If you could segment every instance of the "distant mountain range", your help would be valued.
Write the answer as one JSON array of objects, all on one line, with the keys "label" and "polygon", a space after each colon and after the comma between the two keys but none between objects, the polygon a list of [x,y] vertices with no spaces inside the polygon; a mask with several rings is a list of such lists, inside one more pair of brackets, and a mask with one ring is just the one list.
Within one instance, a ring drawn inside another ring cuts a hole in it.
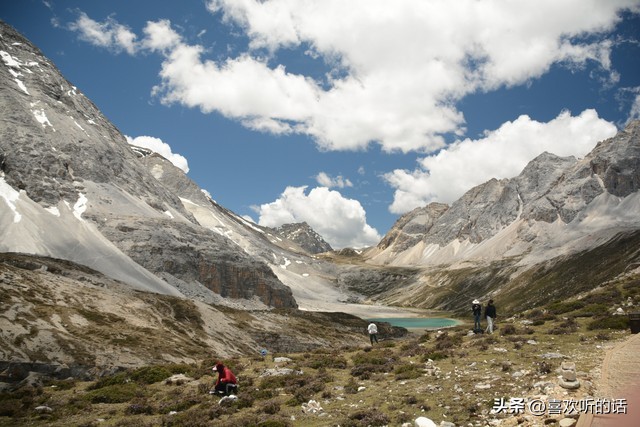
[{"label": "distant mountain range", "polygon": [[[307,223],[284,225],[275,229],[259,226],[222,207],[168,160],[150,150],[129,145],[121,132],[28,41],[11,27],[0,22],[0,247],[0,281],[15,288],[11,296],[14,306],[34,307],[47,301],[29,295],[26,277],[34,275],[33,283],[52,281],[48,274],[56,274],[69,295],[56,303],[72,307],[78,328],[93,311],[129,319],[120,312],[123,298],[105,295],[126,288],[131,300],[152,319],[161,313],[200,330],[202,340],[212,345],[214,333],[196,320],[203,316],[232,327],[218,338],[229,354],[252,351],[265,342],[279,349],[303,341],[308,349],[331,340],[315,341],[304,320],[297,323],[303,331],[290,336],[283,332],[274,335],[250,324],[260,322],[271,325],[288,321],[280,311],[276,320],[261,310],[343,311],[367,316],[369,304],[449,310],[466,315],[471,299],[493,297],[502,312],[515,312],[554,300],[562,300],[596,288],[621,275],[640,273],[640,122],[631,123],[615,137],[601,142],[583,160],[545,153],[532,160],[517,178],[498,180],[494,179],[472,189],[450,206],[434,202],[402,216],[377,246],[361,251],[347,249],[335,252]],[[71,343],[73,334],[43,308],[11,319],[23,326],[22,335],[0,334],[10,352],[0,358],[32,359],[36,349],[51,345],[48,336],[27,332],[46,323]],[[261,311],[254,320],[241,320],[233,309]],[[82,286],[84,298],[72,299],[69,286]],[[102,305],[89,307],[93,291]],[[16,273],[15,263],[35,273]],[[182,346],[171,333],[162,338]],[[167,313],[156,308],[164,304],[174,305]],[[327,321],[327,327],[335,327],[346,320]],[[243,337],[241,330],[261,331]],[[96,344],[81,337],[87,349]],[[152,293],[155,297],[141,297],[139,291]],[[183,305],[174,302],[181,299],[193,302]],[[64,277],[75,277],[72,285]]]},{"label": "distant mountain range", "polygon": [[501,180],[493,179],[470,190],[450,206],[434,202],[423,208],[418,208],[400,218],[376,248],[368,253],[368,258],[375,262],[397,265],[434,265],[461,262],[483,263],[511,257],[522,257],[521,264],[530,264],[551,258],[560,254],[574,253],[595,247],[619,233],[640,230],[640,123],[635,121],[613,138],[601,142],[585,158],[561,157],[545,152],[531,161],[518,177]]},{"label": "distant mountain range", "polygon": [[364,254],[370,264],[417,268],[410,286],[389,286],[376,296],[387,303],[462,310],[472,298],[493,297],[509,310],[516,311],[548,302],[550,298],[561,300],[594,288],[622,274],[640,272],[640,144],[640,121],[634,121],[614,137],[600,142],[585,158],[562,157],[545,152],[531,161],[518,177],[501,180],[493,179],[470,190],[450,206],[433,203],[402,216],[378,245]]}]

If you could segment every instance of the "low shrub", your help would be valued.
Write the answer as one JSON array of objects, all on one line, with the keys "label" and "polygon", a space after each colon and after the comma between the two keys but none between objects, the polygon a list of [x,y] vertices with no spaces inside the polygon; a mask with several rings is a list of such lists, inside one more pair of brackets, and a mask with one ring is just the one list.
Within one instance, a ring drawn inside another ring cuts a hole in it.
[{"label": "low shrub", "polygon": [[437,351],[430,351],[422,355],[421,360],[422,362],[426,362],[430,360],[435,361],[445,359],[449,357],[449,355],[447,352]]},{"label": "low shrub", "polygon": [[595,338],[602,341],[609,341],[611,338],[609,334],[605,333],[599,333],[595,335]]},{"label": "low shrub", "polygon": [[153,406],[144,398],[135,398],[125,410],[125,415],[139,415],[143,414],[148,415],[152,415],[155,411]]},{"label": "low shrub", "polygon": [[309,355],[309,357],[301,361],[301,365],[307,367],[314,369],[327,368],[344,369],[348,366],[347,360],[343,357],[339,355],[335,354],[317,354],[313,355]]},{"label": "low shrub", "polygon": [[401,345],[400,350],[400,357],[411,357],[420,354],[423,350],[423,348],[418,341],[414,340],[405,343]]},{"label": "low shrub", "polygon": [[143,391],[136,383],[128,383],[126,384],[116,384],[105,386],[95,390],[89,391],[85,397],[90,402],[94,404],[99,403],[125,403],[130,401],[137,397],[142,397]]},{"label": "low shrub", "polygon": [[547,332],[553,335],[562,335],[574,333],[578,330],[578,325],[574,317],[569,317],[559,324]]},{"label": "low shrub", "polygon": [[511,324],[505,324],[500,328],[500,332],[502,336],[514,335],[518,332],[517,331],[515,326]]},{"label": "low shrub", "polygon": [[600,304],[602,303],[611,305],[621,300],[622,298],[622,292],[616,287],[607,287],[596,292],[592,292],[583,299],[587,304]]},{"label": "low shrub", "polygon": [[576,300],[574,301],[564,301],[552,303],[547,306],[550,312],[557,315],[566,313],[574,311],[583,308],[587,303],[583,300]]},{"label": "low shrub", "polygon": [[418,342],[423,343],[429,341],[431,338],[431,334],[428,332],[426,332],[418,338]]},{"label": "low shrub", "polygon": [[395,379],[398,380],[403,380],[419,378],[424,374],[420,367],[416,364],[405,364],[398,366],[394,369]]},{"label": "low shrub", "polygon": [[629,320],[627,316],[619,316],[612,316],[600,317],[593,320],[587,325],[587,330],[603,330],[605,329],[622,330],[629,328]]},{"label": "low shrub", "polygon": [[393,369],[391,363],[382,365],[366,364],[359,364],[355,366],[351,369],[351,375],[358,378],[363,380],[370,379],[373,374],[389,372]]},{"label": "low shrub", "polygon": [[131,382],[127,372],[120,372],[113,375],[103,377],[99,379],[93,384],[88,387],[88,390],[97,390],[106,387],[116,385],[122,385]]},{"label": "low shrub", "polygon": [[394,360],[387,356],[381,351],[376,351],[364,352],[360,352],[354,355],[351,361],[356,365],[384,365]]},{"label": "low shrub", "polygon": [[273,390],[269,389],[259,389],[258,390],[254,390],[251,394],[254,399],[257,400],[265,400],[273,398],[275,394],[274,394]]},{"label": "low shrub", "polygon": [[180,396],[176,396],[169,401],[166,401],[161,404],[158,410],[158,412],[163,414],[167,414],[171,412],[182,412],[187,410],[199,404],[203,403],[202,397],[190,396],[184,397]]},{"label": "low shrub", "polygon": [[72,389],[77,385],[77,381],[73,379],[59,380],[54,379],[50,379],[45,381],[43,385],[45,387],[60,391],[61,390],[68,390]]},{"label": "low shrub", "polygon": [[542,361],[537,363],[537,372],[540,374],[544,375],[548,374],[552,372],[554,368],[553,367],[549,362],[545,361]]},{"label": "low shrub", "polygon": [[586,305],[579,310],[572,314],[577,317],[588,317],[599,316],[608,311],[608,308],[606,304],[598,303],[594,303]]},{"label": "low shrub", "polygon": [[273,415],[279,412],[280,410],[280,403],[276,400],[270,400],[266,402],[261,406],[256,409],[258,413],[262,413],[266,414]]},{"label": "low shrub", "polygon": [[147,367],[143,367],[135,370],[131,373],[130,378],[134,381],[144,384],[151,384],[159,382],[168,378],[173,374],[168,369],[162,366],[149,366]]},{"label": "low shrub", "polygon": [[358,391],[358,385],[353,377],[351,377],[347,383],[344,388],[345,392],[349,394],[356,394]]},{"label": "low shrub", "polygon": [[435,349],[438,350],[442,350],[453,349],[458,347],[462,344],[463,338],[461,335],[452,335],[446,332],[441,334],[436,338]]},{"label": "low shrub", "polygon": [[384,426],[388,425],[390,421],[387,415],[379,411],[375,410],[363,410],[355,413],[349,416],[349,419],[344,422],[339,424],[348,427],[355,427]]}]

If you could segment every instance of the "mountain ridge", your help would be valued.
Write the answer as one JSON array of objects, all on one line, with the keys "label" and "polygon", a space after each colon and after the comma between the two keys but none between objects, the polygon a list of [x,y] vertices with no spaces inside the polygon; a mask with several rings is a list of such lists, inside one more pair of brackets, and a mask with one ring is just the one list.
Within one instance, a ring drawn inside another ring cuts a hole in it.
[{"label": "mountain ridge", "polygon": [[[265,306],[297,307],[289,288],[283,285],[267,265],[249,256],[226,237],[203,228],[185,207],[178,196],[153,176],[153,172],[141,166],[138,156],[130,147],[125,138],[78,89],[66,81],[52,63],[34,46],[4,22],[1,26],[0,49],[4,66],[0,68],[0,109],[8,114],[2,114],[0,130],[1,172],[13,200],[14,212],[23,211],[2,223],[4,239],[0,246],[2,251],[17,251],[66,259],[84,264],[145,290],[175,295],[182,294],[178,288],[203,288],[200,293],[219,293],[222,298],[237,297],[251,301],[255,295]],[[197,235],[197,245],[186,244]]]},{"label": "mountain ridge", "polygon": [[[433,203],[424,208],[419,208],[401,217],[375,249],[369,251],[367,257],[374,263],[402,265],[398,258],[414,265],[430,265],[446,261],[446,256],[438,256],[443,252],[462,262],[467,261],[495,260],[503,256],[524,256],[526,263],[526,252],[554,244],[553,228],[569,227],[578,239],[592,232],[586,220],[593,222],[596,208],[599,202],[604,215],[612,216],[609,211],[626,210],[625,205],[636,205],[640,186],[640,121],[635,121],[613,138],[600,142],[585,158],[561,157],[548,153],[543,153],[531,161],[518,176],[510,179],[492,179],[471,189],[449,207]],[[610,218],[613,229],[622,223],[633,229],[640,228],[640,220],[620,214],[620,219]],[[506,238],[497,254],[482,253],[479,248],[492,239],[497,240]],[[425,226],[419,226],[420,219],[428,214],[429,219]],[[435,215],[426,212],[438,210]]]}]

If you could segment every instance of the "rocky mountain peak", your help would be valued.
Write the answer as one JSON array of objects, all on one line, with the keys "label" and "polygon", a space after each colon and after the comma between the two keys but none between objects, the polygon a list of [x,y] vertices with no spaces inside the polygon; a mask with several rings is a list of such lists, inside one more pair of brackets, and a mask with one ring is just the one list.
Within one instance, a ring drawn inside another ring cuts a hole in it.
[{"label": "rocky mountain peak", "polygon": [[295,243],[310,254],[316,254],[331,251],[334,249],[310,226],[305,222],[301,223],[297,223],[285,224],[274,229],[274,233],[283,238],[291,241]]},{"label": "rocky mountain peak", "polygon": [[602,180],[604,186],[608,192],[620,197],[625,197],[640,190],[640,121],[636,120],[628,124],[628,126],[614,137],[600,142],[587,158],[593,173],[598,175]]},{"label": "rocky mountain peak", "polygon": [[[582,221],[588,216],[592,222],[596,215],[603,215],[603,226],[616,230],[620,227],[640,227],[640,217],[631,218],[626,215],[611,216],[627,197],[637,197],[640,186],[640,121],[634,121],[614,137],[600,142],[585,158],[562,157],[546,152],[532,159],[518,176],[510,179],[492,179],[471,189],[447,209],[442,208],[439,215],[429,216],[429,207],[419,208],[402,216],[377,247],[380,260],[404,259],[422,263],[430,259],[440,263],[447,259],[498,259],[506,254],[521,254],[535,247],[540,251],[548,245],[559,245],[560,235],[550,232],[551,227],[571,226],[577,237],[592,232],[590,226]],[[399,256],[404,252],[412,252],[412,256]],[[468,250],[460,251],[461,244]],[[606,198],[607,194],[616,198]]]},{"label": "rocky mountain peak", "polygon": [[0,184],[12,195],[9,205],[0,199],[0,229],[3,235],[0,251],[22,252],[68,260],[87,266],[142,290],[200,298],[208,302],[223,303],[228,299],[244,300],[260,307],[297,307],[291,290],[284,286],[266,263],[250,256],[247,252],[223,234],[202,226],[182,201],[186,199],[211,203],[200,189],[180,171],[158,155],[147,150],[130,146],[119,131],[78,88],[72,85],[40,51],[11,27],[0,21],[0,110],[4,112],[0,117]]},{"label": "rocky mountain peak", "polygon": [[450,207],[446,204],[434,202],[424,207],[416,208],[410,212],[400,217],[378,245],[378,248],[384,249],[393,244],[398,248],[408,248],[416,244],[423,239],[437,221]]}]

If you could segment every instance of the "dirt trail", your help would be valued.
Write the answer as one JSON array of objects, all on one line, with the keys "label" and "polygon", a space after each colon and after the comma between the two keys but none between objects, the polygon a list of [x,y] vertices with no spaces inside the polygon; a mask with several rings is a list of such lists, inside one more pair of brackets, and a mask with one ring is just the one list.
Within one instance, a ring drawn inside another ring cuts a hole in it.
[{"label": "dirt trail", "polygon": [[627,414],[618,414],[584,415],[580,417],[577,427],[635,427],[640,426],[640,334],[634,334],[608,351],[603,362],[600,380],[597,387],[597,398],[608,399],[625,399],[627,408]]}]

